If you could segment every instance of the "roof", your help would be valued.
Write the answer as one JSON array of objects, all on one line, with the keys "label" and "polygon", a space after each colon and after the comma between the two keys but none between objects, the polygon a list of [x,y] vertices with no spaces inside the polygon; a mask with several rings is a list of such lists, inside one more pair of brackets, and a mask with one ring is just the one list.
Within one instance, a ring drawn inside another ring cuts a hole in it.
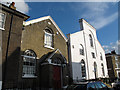
[{"label": "roof", "polygon": [[27,15],[16,10],[9,7],[5,5],[0,3],[0,8],[3,8],[1,9],[7,12],[11,13],[20,17],[24,18],[24,20],[27,20],[30,16]]},{"label": "roof", "polygon": [[51,59],[58,51],[63,59],[64,59],[64,63],[67,63],[65,57],[64,57],[59,49],[57,49],[51,52],[49,52],[45,55],[44,56],[42,60],[40,60],[40,63],[42,63],[46,61],[48,61],[48,59]]},{"label": "roof", "polygon": [[114,56],[112,55],[116,56],[120,56],[120,54],[117,54],[107,53],[104,55],[109,56]]},{"label": "roof", "polygon": [[31,20],[23,23],[25,26],[36,23],[40,22],[44,20],[48,20],[47,19],[51,20],[51,21],[57,29],[62,36],[65,40],[67,43],[67,39],[61,30],[52,18],[51,16],[47,16],[43,17]]},{"label": "roof", "polygon": [[59,49],[57,49],[50,54],[49,54],[48,58],[45,59],[47,60],[51,58],[58,52],[59,52],[64,60],[66,60]]}]

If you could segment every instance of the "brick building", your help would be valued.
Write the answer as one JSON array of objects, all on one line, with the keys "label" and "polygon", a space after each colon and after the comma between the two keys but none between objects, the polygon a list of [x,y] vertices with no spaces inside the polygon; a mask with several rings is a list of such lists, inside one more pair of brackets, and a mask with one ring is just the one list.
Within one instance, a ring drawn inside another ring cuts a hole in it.
[{"label": "brick building", "polygon": [[[54,21],[50,16],[45,16],[47,17],[44,17],[24,22],[24,27],[25,25],[22,35],[21,48],[22,56],[21,54],[22,60],[20,66],[20,70],[19,70],[21,73],[21,82],[23,85],[24,88],[30,88],[28,87],[34,88],[38,87],[45,88],[62,88],[67,85],[68,78],[67,69],[68,56],[67,51],[67,40],[65,36],[57,25]],[[23,83],[27,83],[26,82],[30,84],[23,84]]]},{"label": "brick building", "polygon": [[30,17],[20,12],[15,10],[15,8],[11,8],[15,6],[14,5],[11,7],[5,6],[7,5],[0,4],[0,75],[1,73],[0,78],[1,83],[2,81],[2,87],[4,88],[8,88],[15,87],[17,86],[19,70],[20,53],[21,42],[22,30],[23,25],[23,21],[28,19]]},{"label": "brick building", "polygon": [[107,53],[106,56],[107,66],[109,78],[113,81],[117,78],[119,78],[120,80],[120,56],[118,53],[117,55],[115,51],[111,51],[111,53]]}]

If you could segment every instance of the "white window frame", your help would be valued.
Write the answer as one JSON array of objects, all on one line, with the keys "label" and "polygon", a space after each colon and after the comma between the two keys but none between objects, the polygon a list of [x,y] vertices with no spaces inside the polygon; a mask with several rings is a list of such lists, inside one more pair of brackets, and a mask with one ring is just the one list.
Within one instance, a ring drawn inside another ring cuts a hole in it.
[{"label": "white window frame", "polygon": [[[22,55],[23,58],[23,73],[22,74],[24,73],[24,75],[22,75],[22,78],[36,78],[37,76],[35,74],[36,73],[36,57],[35,56],[27,56],[27,55]],[[30,60],[29,61],[26,61],[27,59],[33,59],[31,62],[29,62]],[[30,65],[31,63],[33,63],[33,60],[35,60],[34,62],[34,65]],[[25,64],[24,63],[29,63],[29,65]],[[25,69],[27,70],[26,73],[24,73],[25,72]],[[25,61],[25,58],[27,58]],[[31,71],[33,71],[31,72]],[[30,72],[29,71],[30,71]],[[29,73],[28,72],[29,72]],[[34,73],[34,74],[33,74]]]},{"label": "white window frame", "polygon": [[102,71],[102,75],[105,76],[104,64],[102,63],[101,62]]},{"label": "white window frame", "polygon": [[[86,70],[85,61],[82,59],[80,63],[81,67],[81,73],[82,75],[81,74],[82,78],[86,78]],[[82,63],[82,61],[83,61],[83,62]],[[83,72],[83,70],[84,70],[84,71]]]},{"label": "white window frame", "polygon": [[80,44],[80,50],[79,48],[80,52],[80,55],[84,55],[84,48],[82,44]]},{"label": "white window frame", "polygon": [[115,60],[117,61],[118,60],[118,56],[115,56]]},{"label": "white window frame", "polygon": [[103,57],[101,52],[100,55],[100,60],[103,60]]},{"label": "white window frame", "polygon": [[[52,49],[55,49],[52,47],[53,45],[53,35],[52,34],[47,32],[44,30],[45,34],[44,35],[44,47]],[[51,38],[52,42],[51,40],[51,46],[47,44],[46,42],[47,38],[46,40],[46,35],[47,34],[52,37]]]},{"label": "white window frame", "polygon": [[93,42],[93,38],[91,34],[89,34],[90,46],[93,47],[94,47]]},{"label": "white window frame", "polygon": [[6,30],[4,29],[6,17],[5,13],[0,13],[0,15],[4,15],[4,19],[3,20],[5,21],[0,20],[0,23],[3,23],[3,27],[0,27],[1,30]]},{"label": "white window frame", "polygon": [[92,56],[92,58],[94,58],[95,60],[96,57],[94,52],[91,52]]}]

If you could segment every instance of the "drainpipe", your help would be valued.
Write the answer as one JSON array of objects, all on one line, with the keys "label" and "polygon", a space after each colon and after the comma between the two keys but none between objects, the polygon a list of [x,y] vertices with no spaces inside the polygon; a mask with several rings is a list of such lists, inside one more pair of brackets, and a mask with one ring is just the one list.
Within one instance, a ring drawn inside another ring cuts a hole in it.
[{"label": "drainpipe", "polygon": [[11,32],[12,28],[13,16],[12,14],[11,17],[11,18],[9,31],[7,44],[6,56],[5,61],[4,70],[3,74],[4,72],[3,78],[3,82],[2,89],[4,89],[4,84],[6,80],[5,81],[6,77],[7,67],[8,56],[8,52],[10,40]]}]

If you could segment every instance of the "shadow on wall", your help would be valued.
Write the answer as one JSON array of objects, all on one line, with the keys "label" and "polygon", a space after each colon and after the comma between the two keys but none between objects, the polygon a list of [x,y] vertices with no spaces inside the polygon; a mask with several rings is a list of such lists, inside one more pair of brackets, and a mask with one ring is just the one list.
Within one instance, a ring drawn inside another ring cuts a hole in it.
[{"label": "shadow on wall", "polygon": [[10,56],[8,56],[6,60],[2,60],[5,62],[2,62],[2,66],[1,65],[0,67],[2,67],[2,74],[3,78],[2,76],[3,86],[3,88],[6,88],[17,87],[18,78],[19,68],[20,54],[20,47],[18,47],[11,53],[10,49],[8,52],[8,54],[10,54]]}]

